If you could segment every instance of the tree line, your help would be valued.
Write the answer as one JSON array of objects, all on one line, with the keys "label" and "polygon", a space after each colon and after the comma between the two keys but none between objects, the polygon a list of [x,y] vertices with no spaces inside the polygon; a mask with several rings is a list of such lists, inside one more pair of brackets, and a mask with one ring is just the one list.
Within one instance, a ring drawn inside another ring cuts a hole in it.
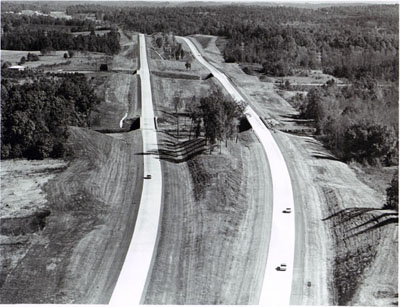
[{"label": "tree line", "polygon": [[[99,101],[84,75],[77,74],[67,75],[58,75],[50,77],[41,77],[27,78],[24,72],[9,72],[6,70],[2,72],[1,89],[1,106],[2,110],[1,131],[1,159],[16,158],[41,159],[49,157],[60,158],[65,156],[66,150],[65,144],[68,136],[67,126],[73,126],[88,127],[91,110],[97,105]],[[20,78],[24,78],[25,82],[19,83]]]},{"label": "tree line", "polygon": [[1,36],[1,44],[3,49],[10,50],[37,50],[41,51],[60,50],[73,50],[97,52],[101,52],[109,54],[117,54],[120,50],[120,45],[119,43],[120,35],[117,31],[113,31],[106,33],[103,35],[96,35],[93,30],[89,35],[81,35],[75,36],[69,33],[58,31],[32,30],[24,28],[18,28]]},{"label": "tree line", "polygon": [[82,31],[89,31],[96,28],[96,26],[94,21],[87,19],[80,19],[74,18],[70,19],[60,18],[55,18],[51,16],[37,15],[23,15],[8,13],[2,13],[1,15],[2,25],[4,33],[11,32],[16,29],[20,28],[41,29],[51,26],[51,28],[58,28],[61,30],[69,29],[73,32]]},{"label": "tree line", "polygon": [[356,161],[364,164],[389,166],[398,164],[398,86],[381,87],[370,78],[364,78],[351,86],[343,87],[338,87],[333,80],[329,81],[323,86],[310,90],[307,95],[297,94],[292,100],[299,110],[302,117],[314,119],[318,137],[327,148],[331,150],[343,161]]},{"label": "tree line", "polygon": [[[307,69],[318,68],[336,76],[357,79],[365,73],[371,74],[375,78],[385,80],[398,80],[398,5],[377,5],[337,7],[324,8],[315,10],[289,7],[241,6],[230,5],[213,7],[161,7],[113,8],[98,5],[92,7],[94,13],[102,12],[105,20],[123,25],[125,28],[150,34],[158,32],[172,32],[178,35],[186,35],[198,33],[222,36],[229,39],[223,51],[224,59],[229,62],[248,62],[262,64],[264,73],[275,76],[290,75],[296,68]],[[76,12],[90,12],[90,6],[78,6],[69,6],[69,10]]]}]

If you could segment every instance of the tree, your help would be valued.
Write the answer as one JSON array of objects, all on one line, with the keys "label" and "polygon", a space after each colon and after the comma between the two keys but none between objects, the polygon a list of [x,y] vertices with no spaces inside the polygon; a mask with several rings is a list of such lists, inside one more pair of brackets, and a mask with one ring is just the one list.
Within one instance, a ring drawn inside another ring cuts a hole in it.
[{"label": "tree", "polygon": [[74,55],[75,54],[73,50],[68,50],[68,54],[71,59]]},{"label": "tree", "polygon": [[156,42],[156,44],[158,48],[162,48],[163,46],[163,38],[161,37],[157,37]]},{"label": "tree", "polygon": [[384,161],[387,155],[393,151],[397,144],[396,140],[397,140],[396,134],[390,129],[382,124],[367,123],[365,122],[351,125],[344,135],[344,141],[343,148],[345,161],[353,159],[360,162],[366,162],[374,164],[378,161]]},{"label": "tree", "polygon": [[26,60],[25,56],[22,56],[19,63],[17,64],[21,65],[25,64]]},{"label": "tree", "polygon": [[200,98],[200,113],[204,127],[206,139],[213,145],[217,141],[222,142],[224,139],[227,147],[227,140],[232,138],[237,133],[238,121],[243,114],[245,107],[245,103],[234,101],[226,96],[220,91],[215,91],[207,97]]},{"label": "tree", "polygon": [[39,58],[37,54],[32,53],[28,53],[27,57],[27,61],[39,61]]},{"label": "tree", "polygon": [[13,65],[8,61],[7,61],[3,63],[1,67],[2,70],[6,69],[11,66]]},{"label": "tree", "polygon": [[173,102],[175,113],[175,114],[177,121],[177,136],[179,139],[179,116],[178,112],[179,110],[182,106],[183,102],[180,96],[182,94],[180,93],[175,93],[174,97],[172,102]]},{"label": "tree", "polygon": [[63,59],[67,59],[68,57],[68,53],[64,53],[63,57],[65,58]]},{"label": "tree", "polygon": [[191,120],[191,125],[189,139],[191,136],[191,134],[194,127],[195,135],[196,139],[200,136],[201,132],[202,122],[202,110],[201,110],[199,102],[197,100],[196,96],[193,96],[188,107],[189,116]]},{"label": "tree", "polygon": [[384,205],[384,209],[393,209],[397,211],[398,211],[398,199],[399,195],[398,186],[398,175],[399,177],[398,169],[396,169],[396,171],[391,181],[390,185],[386,190],[386,204]]}]

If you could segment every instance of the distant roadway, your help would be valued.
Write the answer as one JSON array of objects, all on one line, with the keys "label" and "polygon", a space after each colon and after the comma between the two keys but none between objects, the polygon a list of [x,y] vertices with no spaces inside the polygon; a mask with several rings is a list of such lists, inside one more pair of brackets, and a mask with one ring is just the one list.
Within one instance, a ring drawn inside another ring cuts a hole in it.
[{"label": "distant roadway", "polygon": [[[293,275],[294,252],[295,242],[295,212],[292,187],[288,169],[282,154],[270,131],[266,127],[252,108],[247,106],[245,113],[253,129],[263,146],[268,159],[271,171],[273,190],[273,212],[268,256],[265,270],[264,279],[259,301],[259,305],[278,306],[286,306],[290,304],[291,290]],[[180,37],[186,42],[195,58],[209,70],[221,83],[232,97],[237,101],[244,101],[244,99],[225,75],[204,59],[194,44],[188,38]],[[287,264],[287,271],[279,271],[275,269],[281,264]],[[287,208],[291,208],[292,213],[282,213]]]},{"label": "distant roadway", "polygon": [[147,277],[151,269],[153,254],[155,254],[161,205],[162,185],[162,177],[160,161],[156,155],[158,149],[152,101],[152,95],[150,83],[150,76],[147,57],[145,38],[144,34],[139,34],[140,50],[140,69],[138,72],[141,78],[141,97],[142,101],[141,128],[143,140],[143,146],[144,176],[151,175],[151,179],[144,179],[139,210],[132,239],[118,280],[109,304],[117,306],[136,305],[143,303],[142,296],[145,291]]}]

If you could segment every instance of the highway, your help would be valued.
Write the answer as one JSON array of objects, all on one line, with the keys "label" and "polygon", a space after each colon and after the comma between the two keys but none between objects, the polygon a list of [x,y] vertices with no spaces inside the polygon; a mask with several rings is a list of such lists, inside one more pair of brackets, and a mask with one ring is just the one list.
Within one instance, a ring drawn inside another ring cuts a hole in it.
[{"label": "highway", "polygon": [[[259,305],[276,306],[286,306],[290,304],[291,290],[293,275],[294,252],[295,246],[295,215],[292,185],[287,166],[281,152],[270,131],[265,126],[251,106],[247,106],[245,113],[254,131],[264,148],[270,166],[273,188],[273,211],[269,249],[262,288],[259,300]],[[217,78],[227,91],[236,101],[240,101],[244,100],[240,93],[235,88],[226,75],[221,72],[204,59],[194,44],[188,38],[179,37],[186,42],[195,58],[211,72],[215,78]],[[287,264],[287,271],[279,271],[275,268],[281,264]],[[292,213],[282,213],[287,208],[291,208]]]},{"label": "highway", "polygon": [[141,128],[143,140],[144,176],[151,175],[151,179],[144,179],[139,210],[132,238],[121,272],[110,301],[111,305],[119,306],[128,305],[137,305],[143,303],[144,295],[146,288],[146,281],[151,268],[156,246],[161,206],[162,186],[162,177],[160,160],[156,154],[158,150],[156,131],[154,123],[154,114],[152,100],[152,95],[150,81],[150,74],[148,65],[145,38],[144,34],[139,34],[140,52],[140,69],[138,72],[141,78],[141,97],[142,101]]}]

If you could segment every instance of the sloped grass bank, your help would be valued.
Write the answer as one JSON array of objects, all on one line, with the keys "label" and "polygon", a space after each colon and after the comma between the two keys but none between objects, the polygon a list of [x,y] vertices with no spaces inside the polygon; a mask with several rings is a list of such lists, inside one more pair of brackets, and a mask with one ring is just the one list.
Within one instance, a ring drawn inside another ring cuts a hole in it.
[{"label": "sloped grass bank", "polygon": [[69,141],[73,157],[68,168],[47,183],[44,189],[47,199],[47,207],[50,213],[46,218],[46,226],[31,236],[8,236],[7,245],[1,244],[2,253],[1,257],[8,257],[12,253],[20,257],[9,262],[14,266],[8,270],[0,289],[0,302],[8,304],[15,303],[107,303],[111,295],[126,253],[133,231],[142,189],[143,163],[141,155],[136,154],[142,151],[141,136],[136,132],[126,133],[119,139],[84,129],[70,127]]}]

